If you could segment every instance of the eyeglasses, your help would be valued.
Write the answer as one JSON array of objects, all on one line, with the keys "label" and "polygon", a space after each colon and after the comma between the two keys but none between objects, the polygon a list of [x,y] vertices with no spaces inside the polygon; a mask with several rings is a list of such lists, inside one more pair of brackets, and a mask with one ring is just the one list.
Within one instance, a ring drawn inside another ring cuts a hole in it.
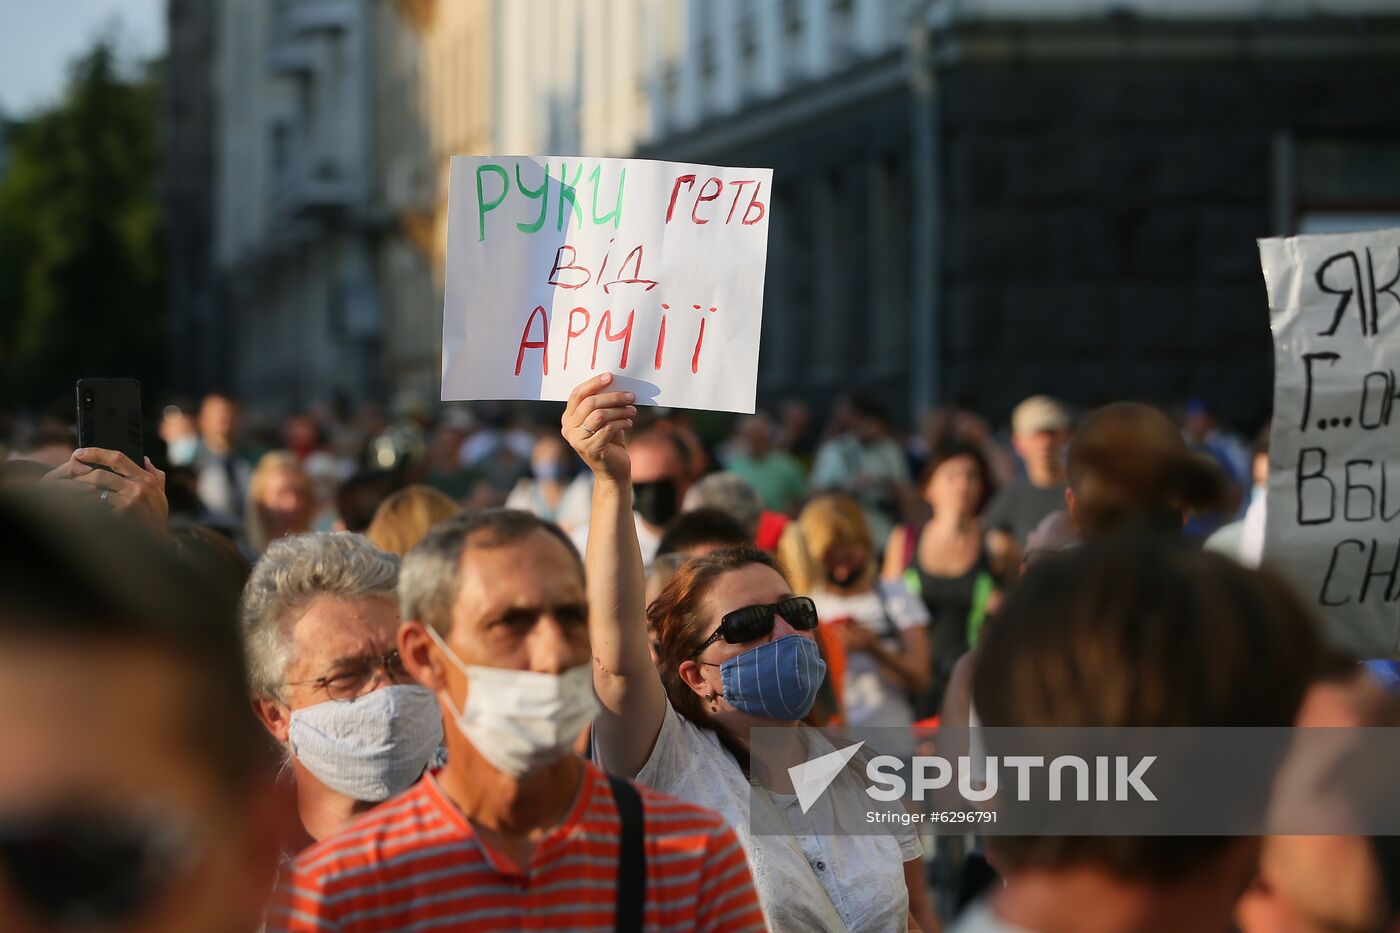
[{"label": "eyeglasses", "polygon": [[805,631],[815,629],[818,624],[818,615],[814,601],[807,597],[792,597],[773,604],[747,606],[725,614],[722,618],[718,629],[696,648],[690,657],[696,657],[710,645],[722,638],[728,644],[741,644],[767,636],[773,631],[776,616],[780,615],[792,628]]},{"label": "eyeglasses", "polygon": [[362,695],[368,685],[378,682],[380,672],[391,683],[398,684],[412,682],[411,676],[407,671],[397,650],[393,650],[380,657],[369,656],[343,661],[327,675],[311,680],[287,682],[285,686],[308,686],[325,691],[331,700],[340,701],[353,700]]},{"label": "eyeglasses", "polygon": [[85,810],[8,818],[0,817],[0,867],[11,880],[12,891],[45,926],[113,926],[137,916],[179,883],[195,862],[201,848],[191,827],[165,813],[115,813]]}]

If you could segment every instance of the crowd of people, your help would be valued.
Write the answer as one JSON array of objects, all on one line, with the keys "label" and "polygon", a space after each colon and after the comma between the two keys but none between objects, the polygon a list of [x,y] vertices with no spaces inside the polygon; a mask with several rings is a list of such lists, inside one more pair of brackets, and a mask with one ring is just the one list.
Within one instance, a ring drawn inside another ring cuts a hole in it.
[{"label": "crowd of people", "polygon": [[[1400,931],[1400,865],[1389,841],[1359,837],[986,837],[961,854],[901,824],[874,835],[825,833],[789,781],[756,785],[750,730],[790,727],[800,761],[827,748],[817,726],[887,727],[913,754],[917,727],[1391,725],[1393,683],[1328,647],[1319,619],[1261,563],[1267,428],[1251,449],[1194,401],[1174,414],[1129,401],[1078,412],[1046,395],[1025,399],[1000,434],[966,407],[937,412],[905,437],[873,397],[843,396],[820,427],[802,402],[728,422],[641,406],[603,374],[577,387],[557,425],[532,425],[516,409],[487,405],[401,413],[320,409],[254,425],[227,394],[164,408],[143,462],[76,443],[65,413],[11,419],[1,465],[0,716],[14,753],[0,759],[0,929],[21,931],[86,926],[149,930],[786,930],[1131,931]],[[839,779],[820,806],[862,808],[857,783]],[[754,806],[790,833],[756,833]]]}]

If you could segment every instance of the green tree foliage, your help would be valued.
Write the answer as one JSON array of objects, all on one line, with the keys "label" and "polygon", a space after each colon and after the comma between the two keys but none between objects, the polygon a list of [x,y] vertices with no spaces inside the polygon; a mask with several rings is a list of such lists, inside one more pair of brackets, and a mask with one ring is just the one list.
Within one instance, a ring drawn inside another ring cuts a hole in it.
[{"label": "green tree foliage", "polygon": [[8,170],[0,184],[0,403],[12,406],[44,405],[56,399],[70,399],[78,377],[134,377],[142,380],[146,400],[159,400],[166,386],[167,327],[161,212],[157,196],[158,149],[156,84],[149,76],[134,79],[123,76],[110,43],[104,39],[73,65],[65,97],[58,106],[11,130]]}]

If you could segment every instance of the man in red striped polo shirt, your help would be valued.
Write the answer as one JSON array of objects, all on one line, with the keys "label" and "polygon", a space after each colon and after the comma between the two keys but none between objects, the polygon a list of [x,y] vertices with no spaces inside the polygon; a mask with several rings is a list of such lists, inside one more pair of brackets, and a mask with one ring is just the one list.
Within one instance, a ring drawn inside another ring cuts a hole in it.
[{"label": "man in red striped polo shirt", "polygon": [[495,510],[459,516],[435,527],[404,560],[398,588],[404,621],[399,632],[399,652],[413,676],[437,693],[447,722],[448,765],[301,854],[279,891],[268,928],[287,931],[522,930],[652,930],[761,931],[765,926],[747,864],[733,831],[714,813],[607,776],[571,751],[595,711],[582,564],[570,541],[556,527],[523,512]]}]

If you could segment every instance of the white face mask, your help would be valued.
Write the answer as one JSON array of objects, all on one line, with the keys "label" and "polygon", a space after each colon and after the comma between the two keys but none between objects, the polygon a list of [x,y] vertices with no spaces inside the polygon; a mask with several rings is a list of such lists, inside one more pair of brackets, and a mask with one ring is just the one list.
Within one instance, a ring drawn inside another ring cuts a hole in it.
[{"label": "white face mask", "polygon": [[186,466],[193,463],[199,453],[199,438],[192,435],[175,439],[168,444],[167,451],[168,458],[171,464],[177,466]]},{"label": "white face mask", "polygon": [[446,701],[458,729],[484,758],[502,772],[517,778],[568,755],[583,728],[592,720],[599,707],[593,691],[591,664],[580,665],[558,675],[464,664],[430,626],[427,630],[447,658],[468,678],[468,693],[465,707],[459,713],[450,697]]},{"label": "white face mask", "polygon": [[357,801],[378,802],[405,790],[420,777],[442,742],[443,724],[434,693],[418,685],[390,685],[349,701],[327,701],[291,712],[289,727],[289,746],[292,756],[325,785]]}]

